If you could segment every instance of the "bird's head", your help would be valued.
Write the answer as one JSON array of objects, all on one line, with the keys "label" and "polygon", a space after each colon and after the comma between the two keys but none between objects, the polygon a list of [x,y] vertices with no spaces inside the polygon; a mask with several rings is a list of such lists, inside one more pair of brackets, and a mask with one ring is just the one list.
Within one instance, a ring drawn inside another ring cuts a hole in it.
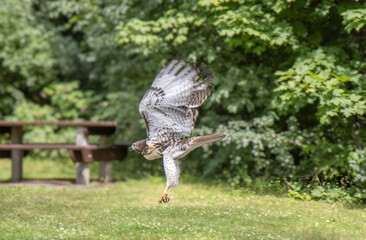
[{"label": "bird's head", "polygon": [[146,139],[139,141],[132,144],[130,148],[132,149],[130,150],[133,150],[142,154],[146,151],[148,147],[146,143]]}]

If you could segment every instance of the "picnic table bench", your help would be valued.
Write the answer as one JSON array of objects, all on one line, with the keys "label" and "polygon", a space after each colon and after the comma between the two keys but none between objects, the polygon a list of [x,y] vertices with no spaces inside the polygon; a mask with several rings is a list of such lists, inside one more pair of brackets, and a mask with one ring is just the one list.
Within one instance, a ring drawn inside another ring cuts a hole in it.
[{"label": "picnic table bench", "polygon": [[[126,123],[104,121],[100,122],[82,121],[77,122],[71,121],[4,121],[0,120],[0,134],[10,133],[11,143],[7,144],[0,144],[0,158],[12,158],[12,182],[19,182],[22,178],[22,158],[24,154],[34,149],[67,149],[71,158],[75,163],[76,167],[76,184],[88,184],[90,180],[90,172],[88,163],[96,161],[99,161],[99,169],[100,179],[104,182],[110,182],[112,179],[112,160],[122,160],[127,155],[127,151],[129,144],[119,144],[107,145],[108,138],[114,134],[117,126],[122,124],[126,125]],[[24,126],[44,126],[49,125],[60,127],[76,127],[76,139],[75,143],[23,143],[22,139]],[[88,140],[88,135],[101,135],[99,144],[90,144]]]}]

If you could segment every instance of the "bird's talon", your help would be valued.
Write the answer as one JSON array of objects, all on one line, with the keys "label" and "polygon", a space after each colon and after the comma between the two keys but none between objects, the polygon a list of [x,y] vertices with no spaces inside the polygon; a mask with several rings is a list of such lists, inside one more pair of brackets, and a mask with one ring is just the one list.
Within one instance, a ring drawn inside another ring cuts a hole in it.
[{"label": "bird's talon", "polygon": [[160,205],[163,201],[163,203],[166,203],[170,201],[170,199],[167,194],[164,194],[158,202]]}]

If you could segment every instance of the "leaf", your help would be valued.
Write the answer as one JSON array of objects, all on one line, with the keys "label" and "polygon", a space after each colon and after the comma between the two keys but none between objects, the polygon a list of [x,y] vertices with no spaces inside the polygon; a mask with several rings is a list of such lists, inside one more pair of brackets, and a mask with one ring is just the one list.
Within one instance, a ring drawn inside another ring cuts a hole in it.
[{"label": "leaf", "polygon": [[354,102],[358,102],[361,98],[361,96],[354,94],[352,94],[348,97],[350,97],[350,101],[351,100]]},{"label": "leaf", "polygon": [[352,108],[344,108],[346,109],[342,109],[341,112],[346,116],[344,117],[348,117],[347,118],[353,115],[354,111]]},{"label": "leaf", "polygon": [[323,187],[319,186],[318,186],[311,191],[311,196],[317,198],[321,198],[323,197],[324,189]]},{"label": "leaf", "polygon": [[332,96],[340,97],[344,91],[343,89],[337,89],[333,90],[332,94],[334,95]]},{"label": "leaf", "polygon": [[331,74],[338,79],[340,81],[344,83],[345,82],[347,82],[351,80],[350,78],[344,75],[343,74],[340,78],[338,75],[334,74]]},{"label": "leaf", "polygon": [[360,31],[366,24],[366,8],[358,9],[351,9],[347,10],[340,14],[344,17],[343,23],[347,32],[351,32],[353,30]]},{"label": "leaf", "polygon": [[327,115],[331,117],[337,116],[337,112],[333,111],[329,110],[331,111],[327,111],[326,114]]},{"label": "leaf", "polygon": [[324,78],[323,78],[312,72],[308,72],[307,74],[312,78],[319,81],[319,82],[323,82],[328,79]]}]

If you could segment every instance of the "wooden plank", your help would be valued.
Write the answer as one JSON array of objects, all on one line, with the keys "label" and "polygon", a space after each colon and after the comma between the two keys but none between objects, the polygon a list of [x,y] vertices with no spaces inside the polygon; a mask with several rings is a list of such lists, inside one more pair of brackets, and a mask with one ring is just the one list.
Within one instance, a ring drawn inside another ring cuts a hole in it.
[{"label": "wooden plank", "polygon": [[114,134],[116,129],[116,127],[86,127],[86,134],[89,135],[102,135],[109,136]]},{"label": "wooden plank", "polygon": [[[103,147],[103,146],[99,147],[95,145],[91,145],[83,147],[84,146],[69,145],[72,147],[48,148],[42,148],[46,150],[57,149],[68,149],[71,159],[75,162],[84,162],[83,157],[82,153],[81,153],[83,149],[91,150],[92,157],[93,161],[104,161],[121,160],[127,155],[129,144],[117,144],[119,145],[107,146]],[[5,149],[1,147],[4,145],[0,145],[0,158],[11,158],[11,149]],[[43,149],[41,148],[31,148],[33,149],[25,148],[21,148],[19,149],[23,150],[23,155],[34,149]],[[64,144],[56,144],[58,145],[65,146]],[[98,159],[94,159],[96,155]],[[17,145],[15,144],[8,144],[11,145]],[[20,148],[14,148],[17,150]],[[111,151],[113,153],[108,153]]]},{"label": "wooden plank", "polygon": [[11,158],[11,151],[9,150],[5,151],[0,151],[0,159],[3,158]]},{"label": "wooden plank", "polygon": [[[102,149],[106,147],[101,146],[96,145],[98,144],[90,144],[86,146],[82,146],[73,144],[61,144],[63,143],[56,144],[38,143],[36,144],[0,144],[0,151],[18,150],[22,150],[27,151],[35,149],[66,149],[79,150],[88,149],[92,150],[97,149]],[[129,144],[116,144],[115,146],[128,148]]]},{"label": "wooden plank", "polygon": [[[102,146],[98,146],[97,144],[90,144],[86,146],[82,146],[68,143],[69,144],[57,143],[59,144],[37,143],[33,143],[31,144],[0,144],[0,151],[18,150],[22,150],[27,151],[35,149],[66,149],[79,150],[88,149],[92,150],[97,149],[102,149],[106,147]],[[113,146],[125,148],[127,149],[130,145],[131,144],[116,144]]]},{"label": "wooden plank", "polygon": [[82,162],[83,160],[82,156],[81,151],[77,150],[69,149],[69,154],[71,158],[74,163],[78,162]]},{"label": "wooden plank", "polygon": [[127,154],[127,148],[113,147],[115,148],[105,148],[92,150],[93,156],[93,158],[97,161],[104,161],[121,160],[125,158]]},{"label": "wooden plank", "polygon": [[[83,150],[77,150],[71,149],[69,150],[70,156],[74,162],[81,162],[85,161],[89,162],[96,161],[105,162],[115,160],[120,160],[124,159],[127,154],[127,147],[118,147],[112,146],[114,147],[108,147],[97,149],[93,149],[83,153]],[[91,154],[91,157],[85,156],[85,154]]]},{"label": "wooden plank", "polygon": [[26,125],[35,126],[47,125],[64,126],[85,127],[115,127],[121,125],[129,125],[129,123],[125,122],[105,121],[100,121],[96,122],[90,121],[8,121],[0,120],[0,127],[18,127]]},{"label": "wooden plank", "polygon": [[88,163],[93,162],[94,160],[94,159],[93,155],[92,150],[88,149],[84,149],[82,150],[81,150],[83,161],[83,162]]},{"label": "wooden plank", "polygon": [[11,133],[11,127],[0,127],[0,134],[9,133]]}]

